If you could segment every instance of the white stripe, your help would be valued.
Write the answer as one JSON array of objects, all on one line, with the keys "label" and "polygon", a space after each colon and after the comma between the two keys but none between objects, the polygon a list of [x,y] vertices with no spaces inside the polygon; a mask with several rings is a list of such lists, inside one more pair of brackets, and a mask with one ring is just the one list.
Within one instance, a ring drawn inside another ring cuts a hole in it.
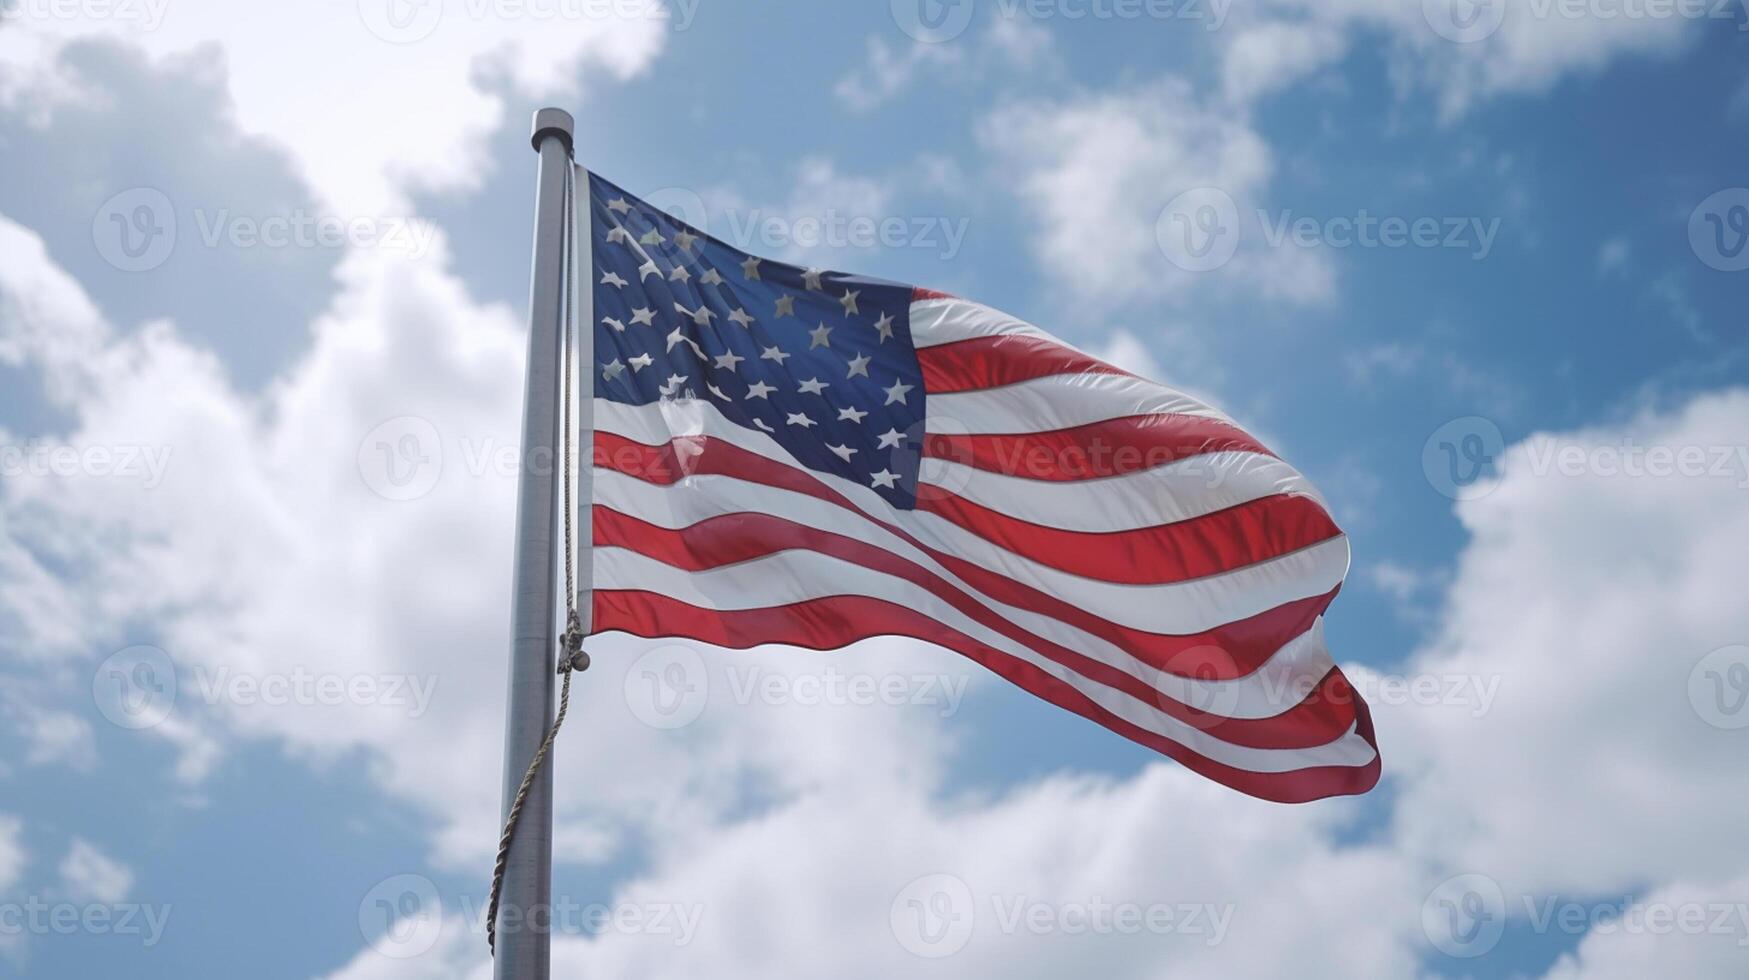
[{"label": "white stripe", "polygon": [[[1038,431],[1151,412],[1176,413],[1232,421],[1228,416],[1198,400],[1156,381],[1122,376],[1066,375],[1065,379],[1107,377],[1114,380],[1081,382],[1026,390],[1006,399],[971,399],[967,393],[928,395],[929,431],[957,432],[956,424],[967,426],[965,431],[992,433]],[[915,300],[909,309],[913,346],[919,349],[978,338],[1013,335],[1036,338],[1091,357],[1088,353],[1041,329],[988,306],[957,298]],[[1093,404],[1082,406],[1053,404],[1056,399],[1093,396]],[[1061,421],[1048,427],[1033,424],[1045,419],[1071,419],[1085,416],[1082,422]],[[1028,425],[1016,428],[1016,419],[1025,419]]]},{"label": "white stripe", "polygon": [[[766,513],[815,529],[849,537],[891,553],[941,577],[1002,618],[1035,635],[1137,678],[1164,696],[1211,713],[1246,719],[1273,717],[1293,707],[1333,666],[1318,627],[1292,640],[1259,669],[1242,678],[1220,681],[1185,678],[1158,670],[1105,639],[1043,613],[1007,604],[988,596],[894,532],[838,506],[801,493],[753,484],[722,475],[691,475],[669,487],[655,486],[605,467],[596,472],[597,503],[663,528],[678,530],[727,513]],[[1119,586],[1138,607],[1175,601],[1161,586]],[[1078,595],[1058,592],[1059,597],[1085,609],[1087,605]]]},{"label": "white stripe", "polygon": [[996,387],[960,392],[926,395],[926,432],[949,434],[1006,434],[1054,431],[1113,419],[1152,414],[1175,414],[1230,421],[1225,415],[1183,394],[1137,377],[1113,374],[1081,373],[1046,376]]},{"label": "white stripe", "polygon": [[1078,349],[1034,326],[993,308],[971,301],[951,297],[916,300],[910,305],[910,324],[913,346],[918,349],[977,338],[1005,335],[1024,335],[1049,341],[1081,353]]},{"label": "white stripe", "polygon": [[[1289,602],[1328,592],[1341,582],[1348,565],[1348,542],[1341,536],[1273,560],[1190,581],[1142,586],[1105,583],[1053,569],[1015,553],[934,515],[894,508],[871,489],[832,474],[808,470],[810,475],[849,499],[863,513],[898,526],[932,547],[1069,601],[1106,620],[1148,632],[1176,635],[1197,634]],[[657,402],[639,407],[597,398],[596,415],[598,428],[650,446],[680,436],[709,435],[793,468],[799,465],[770,437],[728,421],[713,406],[698,400]]]},{"label": "white stripe", "polygon": [[687,572],[621,547],[603,547],[596,551],[597,588],[645,590],[696,606],[726,610],[761,609],[834,596],[870,596],[910,608],[1056,677],[1124,721],[1164,736],[1217,763],[1258,773],[1278,773],[1319,766],[1366,766],[1375,757],[1372,749],[1351,727],[1345,734],[1322,746],[1304,749],[1260,749],[1235,745],[1205,733],[1115,689],[1091,681],[963,616],[927,590],[857,565],[810,551],[787,552],[720,568],[697,572]]},{"label": "white stripe", "polygon": [[979,469],[943,458],[928,457],[922,461],[919,479],[1010,517],[1061,530],[1100,533],[1132,530],[1192,519],[1276,494],[1298,494],[1323,503],[1306,477],[1276,457],[1245,451],[1221,451],[1170,462],[1154,468],[1107,477],[1072,481],[1036,480]]}]

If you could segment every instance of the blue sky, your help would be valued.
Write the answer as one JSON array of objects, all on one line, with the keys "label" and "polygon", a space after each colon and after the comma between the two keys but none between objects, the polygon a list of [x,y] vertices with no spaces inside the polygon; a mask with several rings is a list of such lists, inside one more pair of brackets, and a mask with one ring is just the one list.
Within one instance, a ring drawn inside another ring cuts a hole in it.
[{"label": "blue sky", "polygon": [[[556,943],[557,963],[601,975],[1270,976],[1740,976],[1749,956],[1749,869],[1740,846],[1749,620],[1738,597],[1749,536],[1744,235],[1749,234],[1749,17],[1740,6],[1534,2],[995,3],[670,4],[411,4],[400,22],[374,0],[266,12],[190,0],[65,8],[19,1],[0,29],[0,899],[0,976],[472,977],[489,974],[478,917],[495,839],[513,475],[497,462],[517,433],[533,177],[528,112],[549,103],[575,112],[583,164],[753,252],[948,290],[1002,308],[1120,364],[1207,396],[1314,478],[1351,536],[1355,565],[1326,622],[1332,649],[1375,706],[1386,779],[1363,800],[1273,807],[1203,783],[1122,739],[932,650],[892,640],[827,655],[779,650],[742,654],[603,638],[558,750],[558,895],[615,913],[604,928],[580,912]],[[977,925],[947,954],[904,930],[897,909],[942,874]],[[1172,238],[1188,202],[1230,205],[1236,249],[1216,267],[1191,272]],[[443,458],[427,485],[388,482],[369,448],[411,434]],[[1179,929],[1073,932],[1063,918],[1103,903],[1175,913]],[[789,239],[833,217],[899,221],[900,240],[875,249]],[[904,703],[809,703],[810,680],[898,677]],[[708,698],[652,714],[645,678],[677,663],[708,675]],[[1366,218],[1438,228],[1439,246],[1350,240]],[[142,217],[176,225],[165,251],[131,255],[115,231]],[[266,241],[303,219],[327,221],[335,241]],[[48,924],[49,909],[163,928]],[[946,15],[952,37],[915,38],[917,9]],[[1441,36],[1453,9],[1480,14],[1471,41]],[[1047,925],[1015,927],[1005,910],[1025,907]],[[1644,912],[1710,924],[1655,929]]]}]

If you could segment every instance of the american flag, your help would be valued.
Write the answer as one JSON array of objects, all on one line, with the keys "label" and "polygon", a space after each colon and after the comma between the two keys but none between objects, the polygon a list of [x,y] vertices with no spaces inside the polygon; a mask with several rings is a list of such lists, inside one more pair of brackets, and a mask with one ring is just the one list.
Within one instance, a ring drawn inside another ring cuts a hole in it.
[{"label": "american flag", "polygon": [[587,249],[579,260],[590,276],[594,348],[593,629],[743,648],[772,643],[827,650],[879,635],[905,635],[953,650],[1025,689],[1239,791],[1292,803],[1369,790],[1381,769],[1368,710],[1326,651],[1321,621],[1349,566],[1348,542],[1307,480],[1219,412],[1173,389],[1118,369],[997,310],[935,291],[749,256],[590,174]]}]

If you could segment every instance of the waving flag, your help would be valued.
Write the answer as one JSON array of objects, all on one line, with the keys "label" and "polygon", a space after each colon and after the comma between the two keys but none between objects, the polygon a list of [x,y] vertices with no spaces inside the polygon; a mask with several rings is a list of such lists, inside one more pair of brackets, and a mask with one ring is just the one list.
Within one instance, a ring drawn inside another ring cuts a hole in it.
[{"label": "waving flag", "polygon": [[1369,713],[1325,649],[1321,619],[1348,569],[1348,542],[1307,480],[1218,411],[1172,389],[1116,368],[989,307],[932,291],[748,256],[590,174],[588,181],[588,246],[577,258],[591,288],[594,347],[593,630],[691,638],[732,649],[774,643],[828,650],[878,635],[906,635],[953,650],[1025,689],[1236,789],[1266,799],[1295,802],[1370,790],[1380,769]]}]

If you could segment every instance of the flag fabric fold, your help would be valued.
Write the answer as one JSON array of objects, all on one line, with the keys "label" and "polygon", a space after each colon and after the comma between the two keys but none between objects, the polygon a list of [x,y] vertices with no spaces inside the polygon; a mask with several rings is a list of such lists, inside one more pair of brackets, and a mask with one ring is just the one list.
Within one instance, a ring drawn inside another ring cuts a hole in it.
[{"label": "flag fabric fold", "polygon": [[909,636],[961,654],[1018,686],[1244,793],[1285,803],[1367,792],[1379,779],[1380,763],[1369,712],[1325,647],[1322,617],[1348,571],[1348,542],[1309,481],[1220,412],[1178,391],[1110,365],[993,308],[930,290],[751,256],[589,174],[587,269],[594,348],[593,629],[743,648],[773,643],[828,650],[879,635]]}]

